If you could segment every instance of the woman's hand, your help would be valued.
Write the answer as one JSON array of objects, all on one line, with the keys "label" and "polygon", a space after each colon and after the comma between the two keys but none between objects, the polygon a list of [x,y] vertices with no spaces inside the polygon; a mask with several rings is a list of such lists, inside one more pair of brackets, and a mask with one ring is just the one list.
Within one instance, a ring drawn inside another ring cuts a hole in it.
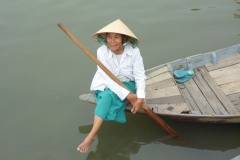
[{"label": "woman's hand", "polygon": [[141,110],[143,102],[144,102],[143,99],[137,99],[137,100],[134,104],[131,111],[134,115],[135,114],[140,110]]},{"label": "woman's hand", "polygon": [[127,97],[127,99],[130,103],[131,101],[132,106],[133,106],[131,110],[132,113],[134,114],[138,112],[142,107],[141,107],[144,101],[144,99],[138,99],[136,95],[136,94],[129,93]]}]

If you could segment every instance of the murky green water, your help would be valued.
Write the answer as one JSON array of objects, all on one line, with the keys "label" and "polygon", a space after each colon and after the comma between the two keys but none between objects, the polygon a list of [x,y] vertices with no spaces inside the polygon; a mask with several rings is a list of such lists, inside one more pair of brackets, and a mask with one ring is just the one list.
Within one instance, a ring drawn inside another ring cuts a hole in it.
[{"label": "murky green water", "polygon": [[144,160],[148,159],[155,160],[228,160],[240,154],[240,129],[239,124],[231,125],[213,125],[167,121],[177,131],[185,141],[179,141],[169,138],[161,128],[144,115],[134,115],[127,113],[128,122],[125,126],[114,123],[105,123],[97,139],[94,143],[89,154],[82,155],[76,152],[76,147],[85,137],[91,127],[93,115],[94,106],[80,101],[78,96],[89,91],[90,82],[97,67],[66,37],[66,35],[57,27],[57,23],[62,22],[94,54],[99,45],[91,40],[90,36],[105,25],[119,18],[127,24],[141,40],[140,48],[144,59],[146,69],[177,59],[196,54],[208,52],[240,43],[240,21],[239,16],[240,2],[232,0],[191,0],[173,1],[161,0],[147,1],[141,0],[123,1],[107,0],[103,1],[91,0],[43,0],[39,1],[27,0],[0,0],[0,49],[0,123],[1,129],[0,148],[0,160],[73,160],[77,159],[126,160]]}]

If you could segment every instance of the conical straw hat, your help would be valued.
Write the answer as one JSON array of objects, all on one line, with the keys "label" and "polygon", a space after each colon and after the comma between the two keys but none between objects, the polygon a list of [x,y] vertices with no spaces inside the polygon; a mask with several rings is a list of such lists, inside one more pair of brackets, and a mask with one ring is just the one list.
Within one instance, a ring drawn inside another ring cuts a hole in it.
[{"label": "conical straw hat", "polygon": [[118,19],[113,22],[109,24],[100,30],[98,31],[92,36],[94,40],[98,41],[98,35],[102,35],[105,39],[106,37],[106,33],[111,33],[109,32],[116,33],[117,33],[125,35],[130,37],[134,39],[139,43],[139,40],[129,28],[119,19]]}]

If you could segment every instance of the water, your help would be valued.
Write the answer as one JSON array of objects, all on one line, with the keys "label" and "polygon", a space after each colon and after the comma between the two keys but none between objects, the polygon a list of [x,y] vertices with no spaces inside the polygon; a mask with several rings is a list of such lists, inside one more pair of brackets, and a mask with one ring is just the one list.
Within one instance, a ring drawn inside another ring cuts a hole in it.
[{"label": "water", "polygon": [[128,122],[125,126],[114,123],[105,123],[97,139],[93,144],[89,154],[80,154],[76,151],[76,147],[85,137],[91,128],[94,106],[80,101],[78,95],[89,92],[89,86],[96,67],[66,36],[57,26],[60,21],[94,54],[99,45],[91,40],[90,36],[105,25],[119,18],[125,22],[141,40],[140,48],[143,56],[146,69],[177,59],[196,54],[203,53],[238,44],[240,40],[240,20],[238,15],[240,7],[239,0],[212,0],[152,1],[135,0],[129,1],[120,1],[74,0],[68,1],[58,0],[43,0],[39,1],[25,0],[1,0],[0,11],[0,46],[1,50],[0,57],[0,122],[1,129],[0,148],[0,159],[7,160],[46,160],[86,159],[141,160],[149,159],[156,160],[174,160],[178,159],[191,160],[228,160],[240,154],[240,131],[239,124],[227,125],[199,124],[167,121],[181,136],[185,141],[173,140],[167,136],[161,128],[144,115],[134,115],[127,113]]}]

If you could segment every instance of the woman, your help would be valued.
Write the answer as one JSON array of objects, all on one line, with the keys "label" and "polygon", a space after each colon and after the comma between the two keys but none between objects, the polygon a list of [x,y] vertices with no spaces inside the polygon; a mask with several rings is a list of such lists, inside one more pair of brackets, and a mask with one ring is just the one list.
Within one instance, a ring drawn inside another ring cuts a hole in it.
[{"label": "woman", "polygon": [[93,79],[90,89],[95,92],[96,100],[96,105],[94,121],[92,129],[88,135],[82,143],[78,146],[77,150],[82,153],[86,153],[89,149],[90,146],[96,137],[98,132],[104,121],[115,121],[119,123],[125,123],[126,121],[125,112],[124,112],[127,101],[129,101],[133,106],[131,112],[135,113],[140,110],[145,98],[145,72],[143,63],[141,55],[138,46],[139,40],[132,32],[122,21],[118,19],[100,30],[93,35],[93,38],[97,41],[103,43],[103,45],[97,49],[97,56],[98,60],[116,76],[129,90],[125,89],[124,87],[120,86],[104,73],[104,72],[99,66]]}]

